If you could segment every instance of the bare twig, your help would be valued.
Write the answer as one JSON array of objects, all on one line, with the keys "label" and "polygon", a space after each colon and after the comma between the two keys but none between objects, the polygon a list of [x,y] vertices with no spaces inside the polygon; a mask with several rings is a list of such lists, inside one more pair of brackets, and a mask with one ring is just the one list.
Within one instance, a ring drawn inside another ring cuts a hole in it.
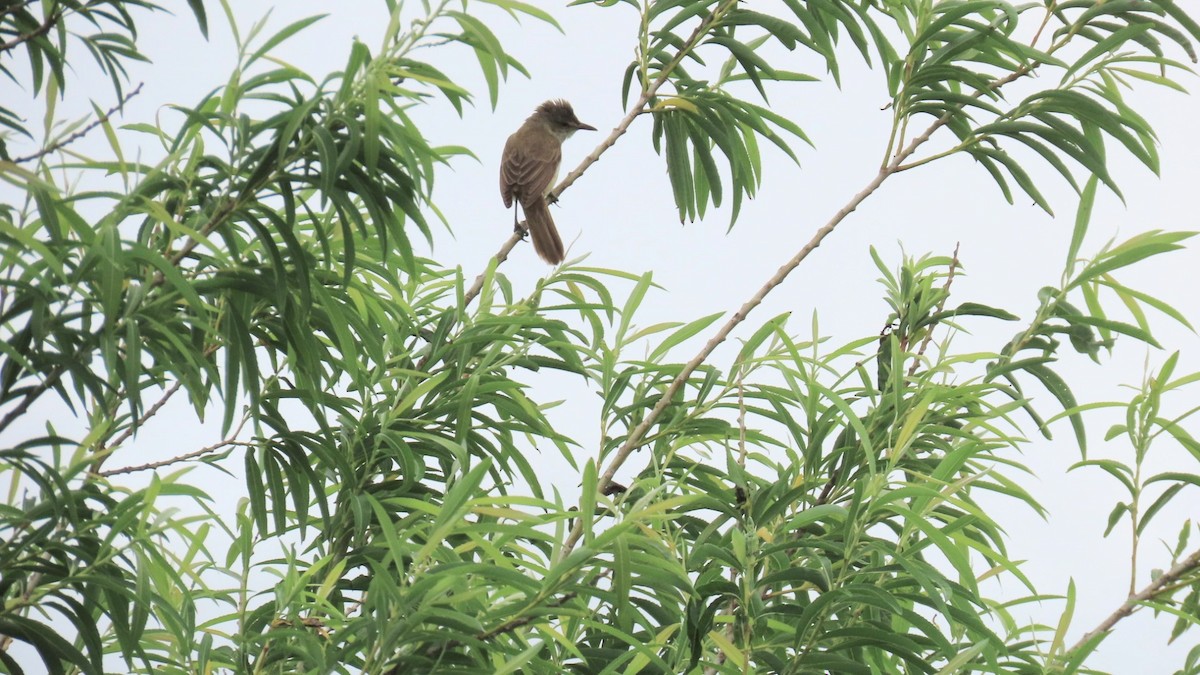
[{"label": "bare twig", "polygon": [[109,109],[106,113],[83,128],[39,151],[26,156],[16,158],[12,162],[17,163],[28,162],[45,156],[58,150],[83,137],[99,126],[107,122],[113,114],[121,110],[128,101],[140,93],[144,83],[139,83],[137,87],[122,97],[118,103]]},{"label": "bare twig", "polygon": [[182,380],[175,382],[151,408],[146,411],[138,420],[115,439],[108,443],[109,446],[119,446],[130,437],[153,416],[158,413],[161,409],[169,400],[182,386]]},{"label": "bare twig", "polygon": [[136,466],[125,467],[96,473],[102,476],[109,477],[117,475],[155,469],[201,457],[215,452],[225,447],[230,446],[257,447],[254,443],[236,440],[247,422],[249,415],[245,415],[242,419],[237,428],[229,437],[212,445],[181,455],[169,459]]},{"label": "bare twig", "polygon": [[[636,118],[646,112],[645,107],[667,81],[678,65],[698,44],[700,40],[713,23],[732,7],[737,4],[737,0],[724,0],[700,23],[671,60],[662,70],[658,77],[645,89],[611,133],[573,170],[552,190],[552,195],[559,196],[573,184],[592,165],[625,134]],[[494,256],[497,266],[505,261],[513,249],[523,239],[523,231],[527,228],[523,220],[520,224],[522,232],[515,232],[502,245]],[[465,294],[464,306],[469,305],[481,292],[486,273],[480,273]]]},{"label": "bare twig", "polygon": [[1096,627],[1087,633],[1064,653],[1069,655],[1085,647],[1101,634],[1110,631],[1120,621],[1134,613],[1143,602],[1156,599],[1159,593],[1163,591],[1186,575],[1200,568],[1200,548],[1155,579],[1141,591],[1128,597],[1126,601]]},{"label": "bare twig", "polygon": [[[112,455],[106,449],[118,447],[131,437],[139,428],[160,411],[170,399],[182,387],[182,381],[176,381],[143,415],[126,429],[116,438],[108,442],[101,442],[99,449],[95,454],[96,458],[90,470],[91,474],[104,475],[101,471],[103,464]],[[115,414],[120,399],[118,395],[111,414]]]}]

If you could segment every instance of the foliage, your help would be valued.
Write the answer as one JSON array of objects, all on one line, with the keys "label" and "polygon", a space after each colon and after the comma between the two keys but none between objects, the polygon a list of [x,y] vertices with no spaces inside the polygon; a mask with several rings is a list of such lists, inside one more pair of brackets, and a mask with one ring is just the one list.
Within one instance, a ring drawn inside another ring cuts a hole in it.
[{"label": "foliage", "polygon": [[[653,276],[566,264],[521,298],[494,264],[472,288],[459,271],[418,255],[413,238],[434,239],[431,187],[440,168],[469,149],[431,145],[410,112],[441,99],[459,111],[474,95],[437,67],[443,50],[470,49],[494,105],[509,72],[527,74],[489,27],[503,14],[558,26],[547,12],[514,0],[469,5],[380,3],[388,24],[380,49],[356,43],[343,70],[317,78],[271,57],[272,49],[320,21],[309,18],[268,34],[262,21],[242,33],[223,2],[241,57],[226,85],[154,124],[111,120],[130,94],[124,64],[139,59],[137,20],[162,8],[151,2],[48,0],[0,7],[0,69],[48,104],[41,130],[0,106],[0,177],[22,196],[0,206],[0,449],[10,487],[0,511],[0,662],[8,672],[780,672],[1076,672],[1121,618],[1142,607],[1172,616],[1176,638],[1200,619],[1200,559],[1184,522],[1169,566],[1147,580],[1136,565],[1140,533],[1171,499],[1200,483],[1194,468],[1142,475],[1150,445],[1170,439],[1200,460],[1191,411],[1164,418],[1163,399],[1200,381],[1169,357],[1128,403],[1080,401],[1057,367],[1067,348],[1101,361],[1119,338],[1157,346],[1147,309],[1189,326],[1177,309],[1119,280],[1124,269],[1183,247],[1191,233],[1148,232],[1080,258],[1097,189],[1119,190],[1107,164],[1113,146],[1158,171],[1155,133],[1121,93],[1134,84],[1175,87],[1200,28],[1173,0],[1079,0],[1015,6],[1001,0],[788,0],[772,15],[731,0],[593,2],[585,11],[638,11],[637,52],[622,81],[629,110],[609,145],[641,114],[652,115],[651,143],[664,155],[681,220],[699,218],[730,194],[733,218],[761,185],[763,140],[784,149],[807,138],[791,113],[770,108],[768,90],[816,78],[769,61],[772,48],[799,52],[838,81],[841,57],[861,58],[884,74],[894,130],[877,176],[686,363],[676,348],[711,330],[721,315],[638,326]],[[839,345],[778,315],[752,328],[726,363],[711,355],[773,288],[888,177],[963,152],[972,157],[1012,201],[1013,185],[1049,212],[1030,167],[1045,163],[1081,195],[1061,283],[1043,290],[1027,323],[1005,309],[951,300],[958,256],[876,261],[889,310],[878,333]],[[1133,549],[1130,602],[1076,644],[1067,644],[1075,589],[1056,627],[1024,624],[1013,607],[1045,598],[1006,551],[1007,534],[980,503],[1007,499],[1040,512],[1015,451],[1065,417],[1089,467],[1107,472],[1129,493],[1111,511],[1109,532],[1129,519]],[[111,467],[178,391],[201,419],[219,409],[226,441],[156,465]],[[578,375],[600,399],[604,444],[594,456],[546,420],[552,394],[530,384],[542,369]],[[116,107],[79,121],[55,119],[82,45],[111,80]],[[1124,407],[1129,420],[1106,434],[1130,439],[1132,462],[1087,457],[1087,413],[1101,407]],[[583,488],[578,503],[549,488],[523,453],[534,445],[558,450],[577,468]],[[230,523],[197,468],[244,475],[246,490]],[[73,439],[55,429],[54,398],[86,422],[87,434]],[[959,352],[949,337],[964,327],[995,339],[991,352]],[[97,129],[110,144],[107,157],[82,157],[70,144]],[[162,148],[156,161],[132,160],[124,147],[140,136]],[[647,461],[629,486],[611,480],[637,449]],[[1026,596],[993,599],[986,581],[1011,578]],[[202,32],[212,3],[188,0]],[[1057,407],[1034,406],[1033,387],[1048,390]],[[921,155],[936,134],[949,148]]]}]

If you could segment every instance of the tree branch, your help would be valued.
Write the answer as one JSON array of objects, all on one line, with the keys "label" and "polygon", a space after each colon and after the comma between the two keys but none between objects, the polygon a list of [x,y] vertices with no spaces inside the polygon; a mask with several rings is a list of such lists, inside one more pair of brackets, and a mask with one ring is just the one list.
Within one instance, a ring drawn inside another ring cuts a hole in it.
[{"label": "tree branch", "polygon": [[[748,300],[731,317],[692,360],[687,363],[667,388],[658,402],[647,415],[628,435],[596,483],[602,492],[627,459],[641,444],[649,430],[672,402],[692,374],[751,312],[758,306],[773,289],[782,284],[789,274],[804,261],[841,222],[881,186],[886,179],[900,170],[906,160],[936,132],[950,121],[957,109],[947,111],[881,168],[873,179],[844,206],[790,259]],[[1029,73],[1033,66],[1023,65],[1008,75],[989,84],[987,91],[993,91]],[[583,527],[581,522],[577,522],[564,544],[560,555],[564,556],[572,550],[582,536]],[[982,95],[982,90],[975,95]]]},{"label": "tree branch", "polygon": [[[197,458],[214,452],[228,446],[236,446],[255,447],[254,443],[235,440],[247,422],[249,415],[243,417],[237,428],[229,437],[212,445],[181,455],[166,460],[105,471],[94,472],[101,476],[109,477],[117,475],[155,469]],[[159,402],[165,403],[165,400]]]},{"label": "tree branch", "polygon": [[[610,482],[632,452],[639,447],[645,436],[693,373],[749,314],[756,308],[775,287],[779,286],[796,267],[815,250],[830,233],[892,174],[903,159],[907,157],[941,125],[935,124],[913,142],[890,163],[879,170],[876,176],[823,226],[814,235],[791,259],[784,263],[768,281],[748,300],[733,315],[692,360],[688,362],[667,388],[654,407],[641,422],[631,431],[596,483],[602,490]],[[582,523],[577,523],[563,545],[563,555],[572,550],[582,535]]]},{"label": "tree branch", "polygon": [[[127,440],[143,425],[152,417],[157,414],[182,386],[182,380],[177,380],[143,415],[126,429],[115,439],[110,442],[101,442],[100,447],[89,473],[100,475],[108,475],[100,472],[104,463],[110,455],[105,449],[119,446]],[[113,415],[117,411],[113,410]]]},{"label": "tree branch", "polygon": [[23,43],[42,36],[48,33],[55,23],[64,16],[62,12],[51,12],[37,28],[29,33],[20,34],[10,42],[0,43],[0,54],[11,50]]},{"label": "tree branch", "polygon": [[1132,595],[1119,607],[1095,628],[1087,633],[1064,654],[1068,655],[1086,647],[1097,637],[1110,631],[1119,621],[1133,614],[1143,602],[1153,599],[1168,586],[1178,581],[1187,574],[1200,568],[1200,548],[1155,579],[1141,591]]},{"label": "tree branch", "polygon": [[41,150],[26,156],[11,160],[15,163],[22,163],[41,158],[66,146],[85,136],[97,127],[107,122],[113,114],[121,110],[126,103],[141,92],[144,82],[139,84],[136,88],[122,97],[118,103],[109,109],[106,113],[83,128]]},{"label": "tree branch", "polygon": [[[482,631],[474,636],[477,641],[484,641],[508,633],[529,624],[542,616],[539,614],[529,614],[503,622],[494,628]],[[427,650],[426,657],[434,658],[447,651],[461,646],[463,643],[457,640],[451,640],[445,643],[435,645]],[[562,606],[576,597],[579,593],[571,591],[537,609],[554,609]],[[387,671],[387,675],[400,675],[400,671],[395,667]]]}]

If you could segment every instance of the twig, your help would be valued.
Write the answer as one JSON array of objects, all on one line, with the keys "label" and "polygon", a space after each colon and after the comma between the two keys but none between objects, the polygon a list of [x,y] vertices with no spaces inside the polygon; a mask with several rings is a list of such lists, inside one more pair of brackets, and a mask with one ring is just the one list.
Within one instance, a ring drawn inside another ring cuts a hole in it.
[{"label": "twig", "polygon": [[[476,639],[481,640],[487,640],[512,631],[520,627],[530,623],[539,616],[531,615],[510,620],[494,628],[480,633],[476,635]],[[556,608],[564,605],[568,602],[578,596],[577,592],[568,592],[555,601],[548,603],[544,607],[551,608]]]},{"label": "twig", "polygon": [[[737,0],[725,0],[704,18],[651,85],[644,90],[629,111],[608,136],[568,174],[563,179],[552,191],[552,195],[559,196],[573,184],[592,165],[625,134],[636,118],[646,112],[645,107],[667,81],[677,66],[698,43],[711,24],[731,7],[737,4]],[[507,260],[508,255],[523,238],[523,232],[514,232],[502,245],[494,256],[497,266]],[[464,307],[472,302],[481,293],[486,273],[480,273],[465,294]],[[523,230],[527,227],[522,220],[521,226]]]},{"label": "twig", "polygon": [[738,444],[739,444],[738,465],[744,469],[747,455],[746,436],[746,407],[744,397],[744,378],[747,370],[744,367],[739,375],[737,383],[738,415],[737,421],[739,433]]},{"label": "twig", "polygon": [[10,42],[0,43],[0,53],[6,52],[11,50],[23,43],[42,36],[46,34],[63,15],[61,12],[52,12],[46,18],[40,26],[30,33],[24,34],[20,34]]},{"label": "twig", "polygon": [[[182,387],[182,380],[175,382],[147,411],[116,438],[108,442],[102,442],[89,473],[100,475],[107,475],[100,471],[105,461],[112,455],[105,451],[109,448],[118,447],[131,437],[138,429],[161,410],[169,400]],[[114,407],[119,404],[114,403]]]},{"label": "twig", "polygon": [[1087,633],[1069,649],[1064,654],[1071,654],[1087,646],[1090,642],[1101,634],[1110,631],[1118,622],[1132,614],[1143,602],[1154,599],[1159,592],[1169,585],[1174,583],[1187,574],[1200,568],[1200,548],[1155,579],[1141,591],[1132,595],[1119,607],[1095,628]]},{"label": "twig", "polygon": [[[201,235],[208,236],[237,210],[241,205],[242,198],[249,192],[251,187],[258,188],[247,184],[240,195],[236,198],[225,198],[210,219],[200,231]],[[199,245],[200,241],[194,235],[189,235],[184,244],[170,259],[172,266],[179,267],[183,260]],[[154,275],[150,283],[154,287],[162,285],[165,280],[165,275],[160,269]]]},{"label": "twig", "polygon": [[39,151],[32,154],[14,159],[13,163],[21,163],[38,159],[58,150],[83,137],[97,127],[107,122],[113,114],[121,110],[127,102],[140,93],[144,83],[139,83],[137,87],[122,97],[118,103],[109,109],[106,113],[83,128]]},{"label": "twig", "polygon": [[119,446],[131,436],[163,407],[168,401],[182,386],[182,381],[180,380],[174,383],[171,388],[166,391],[163,396],[132,425],[119,436],[107,444],[110,446]]},{"label": "twig", "polygon": [[[484,641],[511,632],[540,618],[540,614],[527,614],[527,615],[509,620],[493,628],[479,632],[473,638],[478,641]],[[445,652],[463,645],[460,640],[451,640],[444,643],[433,646],[426,651],[426,655],[431,658],[436,657]],[[578,592],[571,591],[548,603],[536,607],[530,606],[528,610],[539,608],[559,608],[578,596]],[[588,583],[595,588],[600,582],[610,578],[611,571],[605,570]],[[399,675],[400,671],[395,668],[388,671],[387,675]]]},{"label": "twig", "polygon": [[229,437],[219,442],[192,452],[165,460],[134,466],[120,468],[107,471],[95,472],[99,475],[107,477],[123,474],[156,469],[165,466],[186,461],[212,453],[227,446],[257,447],[254,443],[235,440],[247,422],[249,415],[245,415],[242,419],[237,428]]}]

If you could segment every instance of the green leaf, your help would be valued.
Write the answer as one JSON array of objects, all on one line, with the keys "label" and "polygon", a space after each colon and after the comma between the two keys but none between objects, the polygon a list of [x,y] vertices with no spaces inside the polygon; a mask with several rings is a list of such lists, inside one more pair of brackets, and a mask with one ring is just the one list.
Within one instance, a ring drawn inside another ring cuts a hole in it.
[{"label": "green leaf", "polygon": [[723,310],[695,320],[688,323],[674,332],[653,349],[647,359],[649,362],[656,363],[674,347],[697,334],[708,327],[717,319],[724,315]]},{"label": "green leaf", "polygon": [[325,18],[327,14],[321,14],[303,18],[288,25],[270,37],[254,52],[247,58],[243,66],[243,70],[270,52],[285,41],[310,26]]},{"label": "green leaf", "polygon": [[1056,656],[1064,653],[1065,649],[1065,641],[1066,633],[1070,626],[1072,620],[1075,607],[1075,585],[1072,577],[1069,582],[1066,598],[1066,605],[1060,617],[1056,630],[1049,648],[1049,652],[1051,656]]},{"label": "green leaf", "polygon": [[1149,332],[1137,326],[1100,317],[1089,316],[1080,314],[1073,316],[1069,319],[1070,323],[1090,326],[1130,336],[1156,348],[1163,348]]},{"label": "green leaf", "polygon": [[64,660],[85,672],[101,672],[100,664],[89,660],[69,642],[48,626],[12,613],[0,614],[0,633],[9,636],[33,646],[40,657],[49,675],[63,675],[66,671],[63,666]]},{"label": "green leaf", "polygon": [[933,313],[926,322],[932,324],[950,318],[962,316],[982,316],[1007,321],[1019,320],[1019,317],[1005,310],[973,302],[965,302],[952,309]]},{"label": "green leaf", "polygon": [[[1029,364],[1023,369],[1036,377],[1059,402],[1065,410],[1071,410],[1077,407],[1076,400],[1067,383],[1055,372],[1043,365],[1037,364]],[[1085,428],[1081,416],[1077,414],[1069,414],[1069,419],[1081,451],[1086,456],[1087,449]]]},{"label": "green leaf", "polygon": [[203,36],[208,39],[208,27],[206,11],[203,0],[187,0],[188,4],[194,15]]},{"label": "green leaf", "polygon": [[1068,286],[1068,290],[1092,279],[1154,256],[1184,248],[1179,242],[1194,236],[1194,232],[1165,232],[1158,230],[1153,230],[1134,237],[1114,248],[1105,252],[1091,264],[1086,266]]},{"label": "green leaf", "polygon": [[1122,483],[1126,490],[1131,496],[1135,496],[1136,490],[1131,474],[1131,470],[1123,464],[1115,460],[1084,460],[1071,465],[1068,469],[1069,472],[1085,466],[1099,468],[1118,480]]},{"label": "green leaf", "polygon": [[1078,253],[1086,234],[1091,217],[1097,187],[1099,180],[1097,176],[1091,175],[1088,180],[1081,195],[1070,243],[1067,254],[1067,269],[1073,269],[1077,259]]},{"label": "green leaf", "polygon": [[1152,502],[1150,506],[1145,509],[1138,524],[1138,535],[1141,536],[1145,531],[1147,527],[1156,514],[1165,506],[1183,489],[1188,485],[1185,483],[1179,483],[1170,486]]}]

